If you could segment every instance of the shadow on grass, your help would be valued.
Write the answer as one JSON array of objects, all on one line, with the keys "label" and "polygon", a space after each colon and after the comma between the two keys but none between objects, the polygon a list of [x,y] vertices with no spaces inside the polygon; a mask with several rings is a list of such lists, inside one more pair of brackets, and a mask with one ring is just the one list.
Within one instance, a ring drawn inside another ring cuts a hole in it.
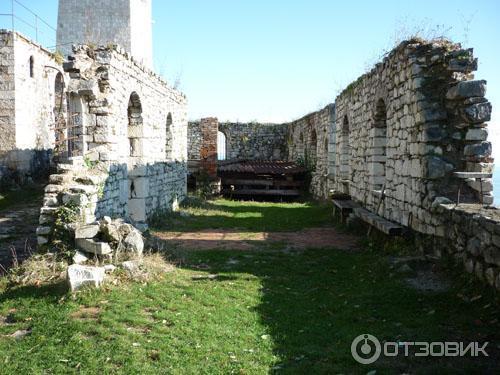
[{"label": "shadow on grass", "polygon": [[[497,325],[477,324],[477,318],[486,323],[493,320],[498,312],[498,308],[485,309],[457,298],[457,289],[442,293],[424,293],[408,288],[397,275],[392,274],[386,260],[373,253],[352,253],[325,249],[286,253],[282,252],[232,253],[214,251],[202,254],[186,253],[189,260],[184,267],[190,269],[191,262],[206,262],[211,268],[207,271],[212,275],[221,275],[213,280],[223,281],[227,275],[240,274],[252,274],[261,280],[261,302],[255,309],[274,343],[274,353],[277,359],[272,371],[290,373],[365,373],[373,369],[399,373],[438,373],[442,372],[465,373],[475,372],[492,373],[500,369],[498,345],[500,338]],[[366,333],[373,334],[382,341],[470,341],[490,342],[489,358],[421,358],[400,356],[393,358],[382,358],[372,366],[361,366],[353,360],[350,349],[353,338]]]},{"label": "shadow on grass", "polygon": [[60,281],[52,284],[44,285],[39,287],[33,286],[25,286],[7,287],[0,295],[0,305],[10,301],[18,302],[22,300],[43,299],[49,303],[55,303],[62,297],[68,293],[68,287],[66,281]]}]

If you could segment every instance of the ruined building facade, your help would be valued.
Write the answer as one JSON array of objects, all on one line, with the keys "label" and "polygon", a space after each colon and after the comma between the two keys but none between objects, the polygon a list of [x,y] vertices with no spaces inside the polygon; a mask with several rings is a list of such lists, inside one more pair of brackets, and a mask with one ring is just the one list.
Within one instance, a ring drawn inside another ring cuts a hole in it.
[{"label": "ruined building facade", "polygon": [[15,183],[22,184],[28,181],[38,179],[48,174],[52,152],[56,144],[56,120],[62,112],[64,106],[61,102],[64,83],[64,73],[61,66],[54,58],[52,53],[21,35],[12,31],[0,30],[0,186]]},{"label": "ruined building facade", "polygon": [[150,69],[152,61],[151,30],[151,0],[87,1],[60,0],[57,39],[66,55],[62,67],[64,82],[64,109],[62,118],[66,127],[61,131],[62,147],[65,151],[54,153],[56,173],[51,174],[46,189],[37,232],[39,245],[46,244],[52,239],[54,224],[61,210],[68,209],[81,221],[89,223],[105,216],[123,218],[136,225],[144,225],[155,212],[174,210],[186,195],[187,161],[187,100],[185,95],[170,86]]},{"label": "ruined building facade", "polygon": [[[492,207],[492,147],[488,139],[487,123],[490,119],[492,107],[486,98],[486,82],[475,80],[473,73],[477,68],[477,60],[473,55],[473,51],[447,41],[432,41],[412,40],[401,43],[370,71],[348,86],[336,99],[335,103],[291,123],[275,125],[241,124],[219,124],[219,130],[225,133],[227,150],[242,150],[242,152],[227,152],[228,158],[257,160],[278,158],[306,165],[312,172],[310,191],[316,198],[325,199],[331,194],[348,197],[359,207],[359,211],[383,221],[412,231],[428,245],[424,250],[439,253],[447,252],[464,265],[468,272],[500,289],[500,211]],[[197,122],[189,125],[196,129]],[[266,136],[260,137],[263,128]]]}]

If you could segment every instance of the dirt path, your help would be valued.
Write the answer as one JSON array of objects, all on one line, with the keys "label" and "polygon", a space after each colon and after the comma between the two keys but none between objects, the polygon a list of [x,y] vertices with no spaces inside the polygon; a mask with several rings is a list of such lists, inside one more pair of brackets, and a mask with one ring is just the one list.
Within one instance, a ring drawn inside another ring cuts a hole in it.
[{"label": "dirt path", "polygon": [[[14,257],[21,261],[27,258],[36,248],[36,229],[38,222],[40,207],[38,201],[19,205],[0,211],[0,264],[5,268],[9,268],[12,264]],[[2,266],[0,268],[0,275],[3,271]]]},{"label": "dirt path", "polygon": [[164,241],[169,245],[184,249],[197,250],[219,249],[244,250],[257,250],[265,246],[281,245],[285,248],[292,249],[321,248],[326,248],[330,247],[345,250],[352,250],[356,248],[359,238],[349,234],[343,233],[333,228],[312,228],[294,232],[249,232],[233,230],[215,229],[209,229],[196,232],[153,232],[154,235]]}]

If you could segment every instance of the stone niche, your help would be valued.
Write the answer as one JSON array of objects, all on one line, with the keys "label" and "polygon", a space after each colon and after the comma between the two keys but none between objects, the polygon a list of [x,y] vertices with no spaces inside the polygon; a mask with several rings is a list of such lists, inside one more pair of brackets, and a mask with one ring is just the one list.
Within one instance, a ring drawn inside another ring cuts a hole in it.
[{"label": "stone niche", "polygon": [[42,211],[41,222],[46,226],[52,221],[51,214],[64,204],[63,199],[67,191],[74,190],[74,177],[84,175],[98,175],[99,177],[89,183],[91,187],[84,191],[87,196],[82,207],[88,223],[105,216],[124,218],[136,225],[145,223],[152,214],[160,210],[175,210],[186,195],[187,157],[187,101],[184,95],[171,87],[158,76],[132,59],[119,47],[92,47],[81,45],[74,47],[74,54],[63,67],[70,78],[68,85],[68,116],[74,120],[75,141],[79,146],[79,154],[59,166],[59,173],[50,178],[55,182],[47,187],[46,203]]}]

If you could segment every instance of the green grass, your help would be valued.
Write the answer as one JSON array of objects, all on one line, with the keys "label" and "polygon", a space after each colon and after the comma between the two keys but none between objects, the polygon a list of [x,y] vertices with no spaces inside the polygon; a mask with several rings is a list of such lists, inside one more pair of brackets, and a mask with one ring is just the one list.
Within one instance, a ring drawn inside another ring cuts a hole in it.
[{"label": "green grass", "polygon": [[21,189],[9,190],[0,192],[0,210],[2,210],[15,206],[22,204],[34,202],[42,199],[43,195],[43,187],[36,185],[33,185],[25,187]]},{"label": "green grass", "polygon": [[[276,373],[307,374],[366,373],[375,369],[378,373],[498,373],[498,346],[499,342],[498,305],[488,302],[494,297],[486,293],[476,302],[467,302],[456,294],[475,296],[477,288],[459,277],[451,290],[441,293],[424,293],[407,287],[401,276],[391,270],[385,254],[375,249],[356,252],[337,251],[333,249],[288,252],[275,249],[271,251],[223,251],[185,252],[177,270],[165,275],[164,280],[146,285],[136,284],[84,292],[73,298],[67,294],[63,285],[6,289],[0,297],[0,315],[9,315],[13,325],[0,325],[0,374],[44,373],[215,374],[259,374]],[[352,359],[350,349],[351,341],[361,333],[371,333],[382,340],[411,341],[439,340],[490,341],[491,359],[470,359],[406,358],[384,359],[371,366],[361,366]],[[315,215],[325,209],[309,204],[310,215],[293,215],[299,205],[290,205],[290,215],[297,228],[315,224]],[[32,334],[18,341],[2,336],[27,327],[32,329]],[[96,307],[100,312],[94,316],[74,318],[83,307]],[[248,203],[250,213],[266,211],[274,206]],[[244,203],[222,202],[218,207],[234,207],[244,216]],[[280,204],[280,213],[286,212],[288,206]],[[234,217],[235,224],[247,219]],[[247,228],[256,228],[251,220]],[[267,226],[272,226],[272,219],[267,219]],[[226,217],[224,226],[232,222]],[[275,228],[287,229],[275,223]]]},{"label": "green grass", "polygon": [[331,209],[328,205],[320,205],[309,202],[303,203],[274,203],[247,201],[236,201],[224,199],[218,199],[206,202],[191,200],[180,208],[180,212],[175,214],[161,215],[153,220],[153,228],[158,229],[166,229],[178,231],[188,231],[209,228],[234,229],[243,229],[249,231],[293,231],[313,227],[319,227],[332,224]]}]

